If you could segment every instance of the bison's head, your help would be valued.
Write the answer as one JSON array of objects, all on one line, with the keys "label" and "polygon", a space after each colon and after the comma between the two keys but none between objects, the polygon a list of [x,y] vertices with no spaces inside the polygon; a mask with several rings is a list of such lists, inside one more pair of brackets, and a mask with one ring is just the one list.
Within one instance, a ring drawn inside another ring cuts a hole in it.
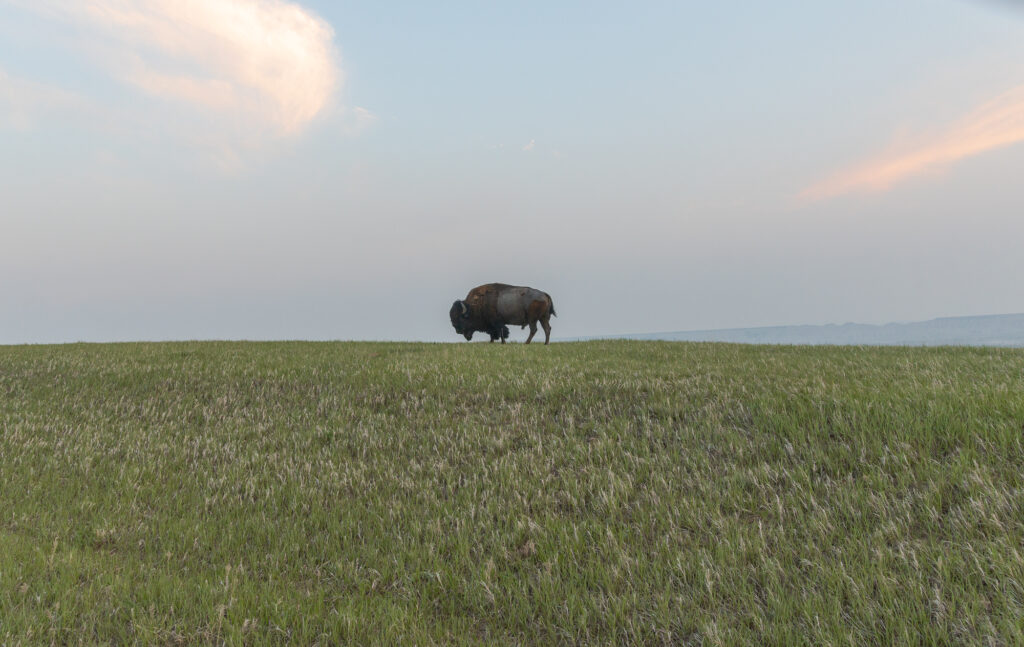
[{"label": "bison's head", "polygon": [[458,334],[464,335],[467,340],[471,340],[473,332],[470,328],[468,321],[470,312],[465,301],[457,300],[453,304],[450,310],[450,318],[453,326]]}]

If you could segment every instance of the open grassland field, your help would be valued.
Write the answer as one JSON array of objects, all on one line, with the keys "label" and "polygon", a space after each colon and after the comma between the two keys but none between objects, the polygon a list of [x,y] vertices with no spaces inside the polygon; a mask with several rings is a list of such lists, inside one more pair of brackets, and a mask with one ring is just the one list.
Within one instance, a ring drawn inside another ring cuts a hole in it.
[{"label": "open grassland field", "polygon": [[680,644],[711,645],[1024,644],[1024,351],[989,349],[815,348],[613,341],[551,345],[312,343],[192,343],[0,347],[0,644]]}]

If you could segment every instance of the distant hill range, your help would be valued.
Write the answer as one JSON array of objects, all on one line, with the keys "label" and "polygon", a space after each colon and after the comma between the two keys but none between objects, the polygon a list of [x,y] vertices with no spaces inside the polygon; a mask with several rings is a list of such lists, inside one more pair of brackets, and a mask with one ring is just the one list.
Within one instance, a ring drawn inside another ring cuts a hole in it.
[{"label": "distant hill range", "polygon": [[764,344],[865,345],[894,345],[927,346],[950,345],[979,346],[1024,347],[1024,314],[996,315],[940,318],[921,322],[875,325],[848,323],[840,325],[803,325],[618,335],[611,338],[647,340],[695,341]]}]

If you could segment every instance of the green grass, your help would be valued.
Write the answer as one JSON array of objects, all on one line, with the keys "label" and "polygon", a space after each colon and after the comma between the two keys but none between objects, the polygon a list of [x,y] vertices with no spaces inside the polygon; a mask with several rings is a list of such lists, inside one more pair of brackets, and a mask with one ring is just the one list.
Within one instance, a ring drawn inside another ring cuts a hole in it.
[{"label": "green grass", "polygon": [[613,341],[543,346],[472,344],[198,343],[0,347],[0,645],[71,644],[682,644],[709,645],[1024,644],[1024,352],[1016,350],[774,347]]}]

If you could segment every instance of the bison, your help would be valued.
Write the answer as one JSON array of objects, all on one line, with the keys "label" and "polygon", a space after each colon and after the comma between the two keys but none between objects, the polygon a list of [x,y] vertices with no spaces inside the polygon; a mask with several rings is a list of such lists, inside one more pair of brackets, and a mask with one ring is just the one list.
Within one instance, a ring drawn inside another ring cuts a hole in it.
[{"label": "bison", "polygon": [[545,344],[549,344],[551,328],[549,318],[556,315],[550,295],[534,288],[492,283],[473,288],[464,300],[456,300],[450,310],[451,322],[456,332],[470,341],[474,332],[486,332],[490,337],[492,342],[499,338],[503,344],[508,336],[508,324],[530,327],[530,333],[525,343],[530,343],[537,331],[537,322],[541,323],[545,333]]}]

